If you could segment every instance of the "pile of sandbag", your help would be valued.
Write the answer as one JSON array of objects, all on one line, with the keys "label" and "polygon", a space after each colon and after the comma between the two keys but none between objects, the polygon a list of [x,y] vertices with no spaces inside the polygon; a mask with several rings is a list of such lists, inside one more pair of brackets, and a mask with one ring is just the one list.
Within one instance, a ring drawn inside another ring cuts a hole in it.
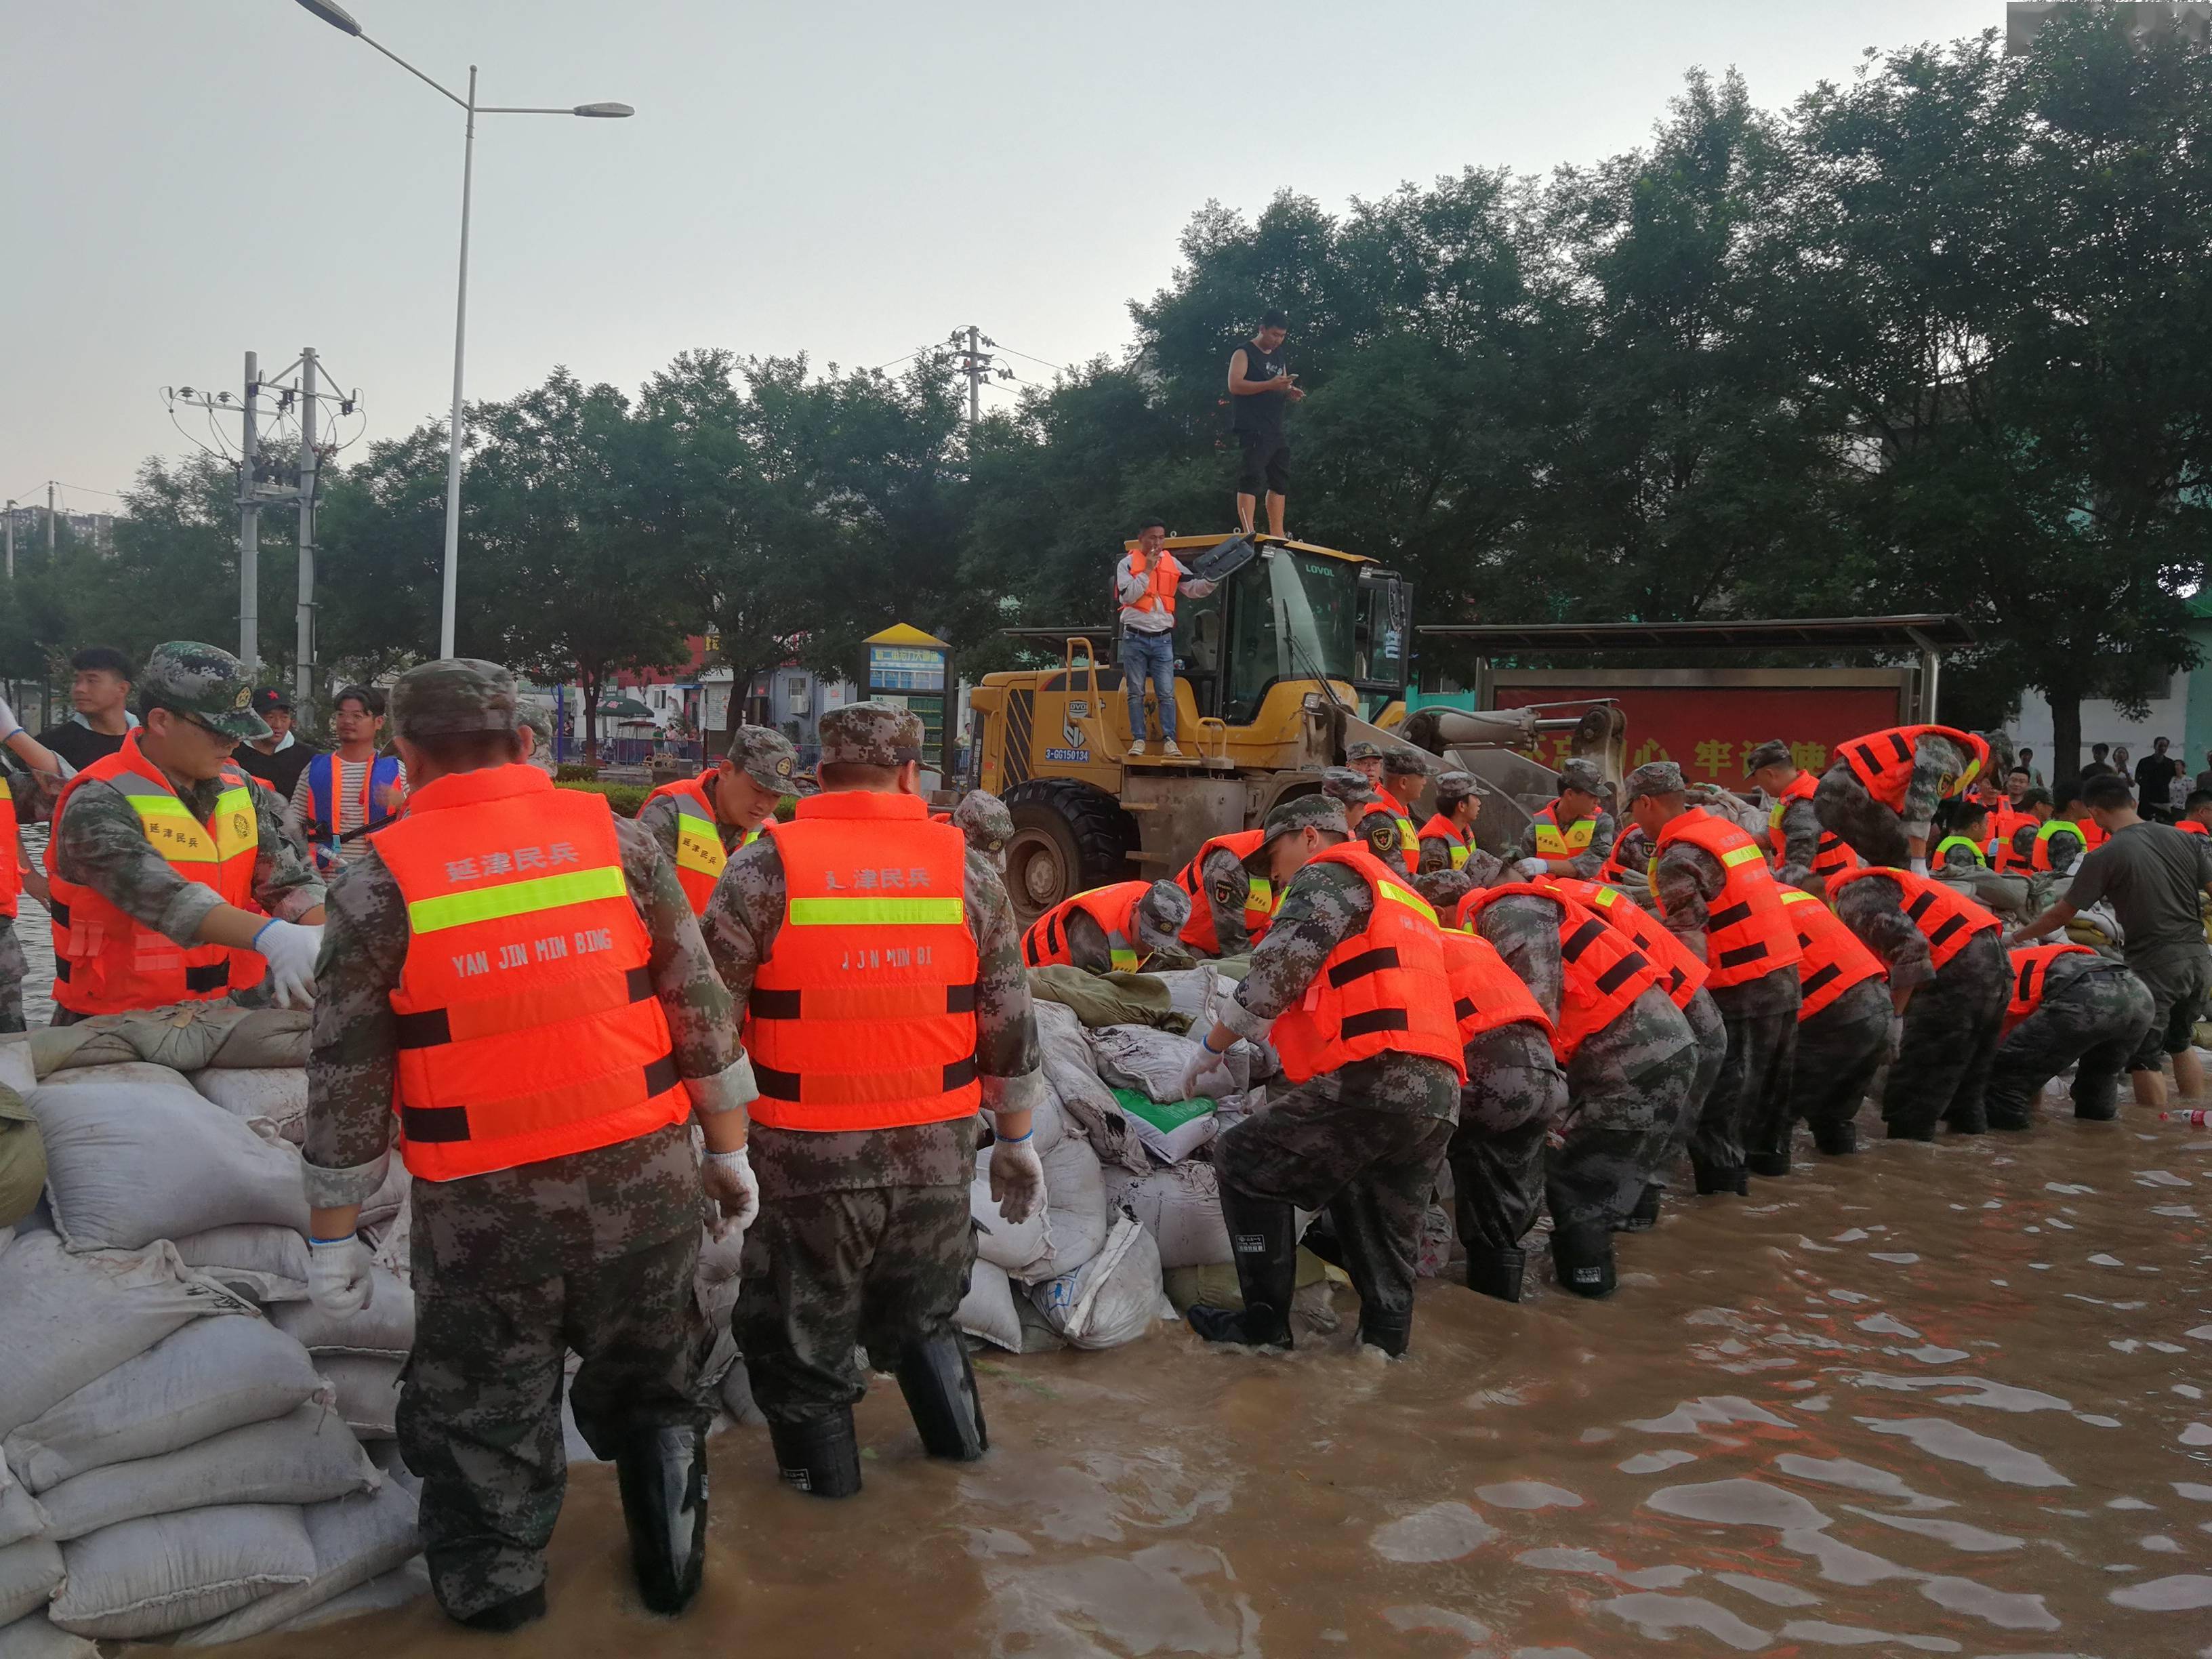
[{"label": "pile of sandbag", "polygon": [[[232,1110],[168,1067],[142,1060],[79,1065],[99,1044],[76,1044],[24,1097],[41,1136],[46,1167],[44,1201],[0,1249],[0,1659],[89,1651],[88,1642],[161,1638],[191,1644],[227,1641],[420,1593],[415,1488],[391,1446],[398,1376],[413,1343],[413,1299],[400,1278],[380,1268],[372,1305],[354,1320],[331,1320],[306,1300],[307,1212],[298,1151],[270,1114]],[[305,1110],[302,1074],[259,1067],[231,1074],[279,1078]],[[387,1221],[401,1208],[404,1182],[382,1200]]]}]

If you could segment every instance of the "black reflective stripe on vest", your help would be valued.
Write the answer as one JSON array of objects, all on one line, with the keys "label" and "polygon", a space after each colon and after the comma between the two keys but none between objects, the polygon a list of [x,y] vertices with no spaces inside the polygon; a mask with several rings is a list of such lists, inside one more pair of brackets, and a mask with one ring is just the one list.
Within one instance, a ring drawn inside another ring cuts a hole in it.
[{"label": "black reflective stripe on vest", "polygon": [[1935,931],[1928,935],[1928,941],[1931,950],[1941,946],[1954,934],[1968,925],[1966,917],[1957,915],[1953,915],[1938,926]]},{"label": "black reflective stripe on vest", "polygon": [[1747,964],[1766,957],[1769,953],[1768,945],[1762,941],[1722,952],[1716,965],[1725,969]]},{"label": "black reflective stripe on vest", "polygon": [[1328,970],[1328,979],[1332,988],[1340,988],[1351,981],[1388,969],[1395,969],[1401,965],[1400,957],[1395,947],[1384,946],[1365,951],[1346,960]]},{"label": "black reflective stripe on vest", "polygon": [[221,962],[184,968],[184,984],[186,992],[202,992],[220,990],[228,987],[230,981],[230,963],[228,958]]},{"label": "black reflective stripe on vest", "polygon": [[[466,1107],[427,1108],[402,1105],[400,1111],[402,1132],[405,1139],[422,1145],[465,1142],[474,1139]],[[643,1079],[647,1100],[673,1090],[679,1081],[672,1053],[661,1057],[643,1069]]]},{"label": "black reflective stripe on vest", "polygon": [[1721,910],[1710,912],[1707,920],[1707,931],[1723,931],[1748,920],[1752,914],[1752,908],[1747,902],[1740,902]]},{"label": "black reflective stripe on vest", "polygon": [[1462,997],[1456,1000],[1454,1006],[1455,1021],[1463,1021],[1474,1016],[1477,1012],[1477,1006],[1472,999]]},{"label": "black reflective stripe on vest", "polygon": [[1569,963],[1577,960],[1592,941],[1607,931],[1607,924],[1594,918],[1586,921],[1571,934],[1562,945],[1562,956]]},{"label": "black reflective stripe on vest", "polygon": [[[762,1097],[799,1103],[802,1101],[803,1073],[781,1070],[763,1065],[756,1059],[754,1067],[755,1082]],[[977,1066],[973,1054],[945,1066],[942,1073],[942,1091],[949,1093],[965,1087],[977,1078]]]},{"label": "black reflective stripe on vest", "polygon": [[1638,972],[1648,969],[1648,961],[1640,953],[1632,951],[1597,978],[1595,987],[1601,995],[1609,995]]},{"label": "black reflective stripe on vest", "polygon": [[[756,988],[747,1001],[746,1012],[755,1019],[793,1020],[804,1018],[803,1001],[804,993],[799,990],[765,990]],[[945,987],[945,1013],[972,1013],[977,1006],[977,987],[973,983]]]},{"label": "black reflective stripe on vest", "polygon": [[1840,975],[1841,969],[1839,965],[1832,963],[1823,967],[1805,980],[1802,988],[1802,996],[1811,997]]},{"label": "black reflective stripe on vest", "polygon": [[1410,1026],[1408,1012],[1402,1008],[1381,1008],[1348,1016],[1342,1021],[1340,1030],[1340,1037],[1346,1040],[1376,1032],[1408,1030]]},{"label": "black reflective stripe on vest", "polygon": [[1898,763],[1910,763],[1913,758],[1913,750],[1900,732],[1893,731],[1887,734]]},{"label": "black reflective stripe on vest", "polygon": [[[453,1041],[448,1009],[437,1008],[396,1015],[397,1035],[396,1046],[402,1049],[416,1049],[441,1045]],[[655,995],[649,966],[641,966],[627,970],[624,980],[628,1003],[635,1004]]]},{"label": "black reflective stripe on vest", "polygon": [[2031,1000],[2037,969],[2039,963],[2032,959],[2022,963],[2017,976],[2016,1000],[2025,1003]]},{"label": "black reflective stripe on vest", "polygon": [[55,926],[66,929],[71,925],[70,908],[66,902],[57,898],[52,901],[47,907],[50,917]]},{"label": "black reflective stripe on vest", "polygon": [[71,977],[70,959],[65,957],[57,957],[55,963],[55,978],[59,982],[68,983]]}]

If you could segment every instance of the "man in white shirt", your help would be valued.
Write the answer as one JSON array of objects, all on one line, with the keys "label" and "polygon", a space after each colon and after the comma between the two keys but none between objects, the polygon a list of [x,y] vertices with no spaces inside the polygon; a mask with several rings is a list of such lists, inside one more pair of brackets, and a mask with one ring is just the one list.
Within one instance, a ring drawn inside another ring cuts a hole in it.
[{"label": "man in white shirt", "polygon": [[286,828],[307,842],[319,870],[327,875],[359,861],[369,849],[365,830],[380,827],[400,811],[406,784],[404,764],[395,757],[378,755],[378,744],[385,722],[385,696],[372,686],[349,685],[339,691],[333,710],[333,729],[338,743],[333,753],[313,756],[295,784],[285,815]]},{"label": "man in white shirt", "polygon": [[1155,516],[1140,526],[1135,550],[1123,556],[1115,568],[1115,589],[1121,632],[1118,659],[1124,675],[1132,740],[1127,755],[1138,758],[1146,755],[1148,734],[1144,700],[1147,679],[1157,694],[1164,756],[1178,759],[1174,645],[1175,607],[1179,592],[1200,599],[1212,593],[1214,583],[1187,576],[1174,556],[1163,548],[1167,534],[1164,522]]}]

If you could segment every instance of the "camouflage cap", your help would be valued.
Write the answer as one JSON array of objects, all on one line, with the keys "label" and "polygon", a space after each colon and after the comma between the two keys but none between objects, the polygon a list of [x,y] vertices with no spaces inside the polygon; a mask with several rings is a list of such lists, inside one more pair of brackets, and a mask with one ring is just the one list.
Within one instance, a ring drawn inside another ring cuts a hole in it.
[{"label": "camouflage cap", "polygon": [[1349,805],[1364,805],[1379,799],[1372,782],[1364,775],[1347,768],[1328,768],[1322,773],[1321,784],[1324,795]]},{"label": "camouflage cap", "polygon": [[1440,807],[1445,802],[1461,800],[1479,792],[1474,775],[1466,771],[1455,769],[1442,773],[1435,779],[1435,790]]},{"label": "camouflage cap", "polygon": [[1384,752],[1381,746],[1371,741],[1361,739],[1349,744],[1346,751],[1347,763],[1381,760],[1384,758]]},{"label": "camouflage cap", "polygon": [[1418,750],[1402,747],[1390,749],[1383,754],[1385,776],[1419,776],[1425,778],[1432,775],[1435,763],[1429,756]]},{"label": "camouflage cap", "polygon": [[517,728],[519,701],[512,675],[502,665],[480,659],[443,659],[419,665],[401,674],[390,689],[389,707],[394,735],[411,739],[488,732],[514,732]]},{"label": "camouflage cap", "polygon": [[1462,897],[1476,889],[1474,881],[1462,870],[1443,869],[1420,874],[1414,878],[1413,884],[1419,893],[1437,912],[1440,918],[1448,919],[1454,914]]},{"label": "camouflage cap", "polygon": [[532,732],[539,750],[550,751],[555,741],[555,730],[551,710],[535,701],[520,701],[515,722],[518,728],[527,727]]},{"label": "camouflage cap", "polygon": [[191,641],[174,641],[155,647],[136,683],[136,694],[142,708],[161,707],[186,716],[228,738],[249,740],[270,736],[270,728],[252,707],[254,694],[252,675],[237,657],[214,646]]},{"label": "camouflage cap", "polygon": [[1267,848],[1279,837],[1311,827],[1341,836],[1350,835],[1342,805],[1327,794],[1307,794],[1279,803],[1269,811],[1264,822],[1262,842],[1243,861],[1249,871],[1266,871]]},{"label": "camouflage cap", "polygon": [[758,787],[781,794],[802,795],[814,793],[815,784],[799,769],[796,750],[791,742],[779,731],[750,725],[741,725],[732,736],[725,757]]},{"label": "camouflage cap", "polygon": [[1595,762],[1584,757],[1574,757],[1565,761],[1559,770],[1561,788],[1570,788],[1595,796],[1604,796],[1607,788],[1601,770]]},{"label": "camouflage cap", "polygon": [[1669,761],[1653,761],[1638,768],[1627,776],[1624,793],[1625,799],[1632,803],[1644,796],[1659,796],[1687,793],[1687,786],[1678,763]]},{"label": "camouflage cap", "polygon": [[1777,738],[1765,741],[1748,750],[1744,758],[1744,775],[1747,776],[1765,767],[1792,763],[1791,749],[1785,740]]},{"label": "camouflage cap", "polygon": [[1172,878],[1155,880],[1139,902],[1135,915],[1139,938],[1153,949],[1173,941],[1189,916],[1191,898]]},{"label": "camouflage cap", "polygon": [[907,707],[869,699],[830,711],[823,715],[818,726],[821,765],[851,764],[890,768],[921,759],[925,732],[920,717]]},{"label": "camouflage cap", "polygon": [[1014,835],[1014,824],[1003,801],[994,793],[979,789],[969,791],[952,811],[951,822],[962,830],[970,849],[994,856],[1002,854]]},{"label": "camouflage cap", "polygon": [[2000,729],[1978,733],[1990,748],[1991,758],[1991,772],[2000,775],[2010,769],[2016,755],[2016,748],[2013,738],[2009,733]]}]

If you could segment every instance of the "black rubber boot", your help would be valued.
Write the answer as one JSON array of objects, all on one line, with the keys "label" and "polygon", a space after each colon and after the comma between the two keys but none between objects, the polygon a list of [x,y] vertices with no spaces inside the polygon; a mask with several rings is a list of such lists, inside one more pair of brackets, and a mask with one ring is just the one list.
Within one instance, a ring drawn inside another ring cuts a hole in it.
[{"label": "black rubber boot", "polygon": [[1932,1144],[1937,1138],[1932,1127],[1917,1127],[1893,1121],[1887,1125],[1887,1138],[1892,1140],[1910,1140]]},{"label": "black rubber boot", "polygon": [[491,1633],[505,1633],[518,1630],[544,1617],[547,1610],[544,1588],[541,1585],[522,1594],[466,1616],[457,1618],[454,1621],[467,1628]]},{"label": "black rubber boot", "polygon": [[1993,1109],[1988,1113],[1988,1127],[1992,1130],[2017,1133],[2029,1131],[2033,1127],[2032,1121],[2027,1113]]},{"label": "black rubber boot", "polygon": [[1658,1183],[1646,1183],[1632,1211],[1613,1225],[1613,1231],[1632,1233],[1648,1231],[1656,1227],[1659,1218],[1664,1190]]},{"label": "black rubber boot", "polygon": [[2078,1121],[2112,1121],[2119,1116],[2117,1098],[2087,1103],[2075,1103],[2074,1115]]},{"label": "black rubber boot", "polygon": [[1468,1253],[1467,1283],[1470,1290],[1506,1303],[1517,1304],[1522,1300],[1527,1253],[1520,1248],[1489,1249],[1477,1247]]},{"label": "black rubber boot", "polygon": [[1193,1330],[1208,1341],[1286,1348],[1292,1345],[1288,1314],[1296,1286],[1297,1240],[1295,1209],[1289,1203],[1252,1198],[1224,1182],[1219,1190],[1244,1305],[1241,1311],[1194,1304],[1185,1316]]},{"label": "black rubber boot", "polygon": [[1311,1223],[1299,1240],[1299,1246],[1328,1265],[1342,1269],[1346,1266],[1342,1242],[1327,1217],[1323,1215]]},{"label": "black rubber boot", "polygon": [[702,1579],[706,1550],[708,1513],[708,1481],[704,1431],[690,1426],[671,1425],[636,1431],[619,1448],[616,1459],[618,1486],[640,1597],[648,1610],[661,1614],[682,1613],[697,1595]]},{"label": "black rubber boot", "polygon": [[1410,1307],[1388,1313],[1370,1313],[1363,1307],[1358,1329],[1358,1340],[1362,1344],[1376,1347],[1393,1358],[1403,1356],[1409,1344],[1413,1313]]},{"label": "black rubber boot", "polygon": [[840,1498],[855,1495],[861,1488],[860,1459],[850,1408],[843,1408],[830,1415],[793,1424],[769,1423],[771,1442],[780,1478],[799,1490],[823,1498]]},{"label": "black rubber boot", "polygon": [[898,1382],[927,1452],[932,1456],[963,1462],[981,1459],[988,1446],[987,1430],[968,1353],[957,1334],[946,1333],[904,1351],[896,1370]]},{"label": "black rubber boot", "polygon": [[1718,1165],[1709,1164],[1692,1154],[1692,1162],[1696,1193],[1700,1195],[1725,1194],[1747,1195],[1748,1185],[1747,1170],[1742,1164]]},{"label": "black rubber boot", "polygon": [[1790,1154],[1786,1151],[1777,1153],[1751,1153],[1747,1155],[1745,1169],[1747,1173],[1766,1178],[1778,1178],[1790,1175],[1791,1165]]},{"label": "black rubber boot", "polygon": [[1608,1297],[1617,1289],[1617,1275],[1609,1227],[1601,1221],[1554,1227],[1552,1249],[1555,1274],[1561,1288],[1592,1300]]},{"label": "black rubber boot", "polygon": [[1858,1152],[1859,1145],[1856,1122],[1847,1121],[1840,1123],[1825,1123],[1814,1126],[1813,1134],[1816,1150],[1824,1154],[1832,1156],[1848,1156]]}]

